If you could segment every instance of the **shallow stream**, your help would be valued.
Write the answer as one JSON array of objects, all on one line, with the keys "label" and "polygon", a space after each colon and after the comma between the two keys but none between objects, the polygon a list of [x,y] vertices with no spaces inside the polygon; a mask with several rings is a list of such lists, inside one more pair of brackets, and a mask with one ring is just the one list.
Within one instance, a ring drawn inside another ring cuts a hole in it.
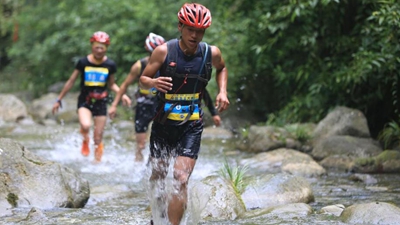
[{"label": "shallow stream", "polygon": [[[0,136],[11,138],[19,142],[32,152],[46,159],[58,162],[73,169],[90,182],[91,196],[86,206],[81,209],[41,209],[47,218],[39,223],[24,221],[31,207],[22,207],[14,210],[14,216],[0,218],[0,224],[54,224],[117,225],[121,224],[148,225],[150,219],[149,202],[147,198],[147,180],[149,173],[146,163],[138,163],[134,161],[135,142],[132,138],[133,130],[130,124],[122,125],[108,124],[104,136],[105,150],[102,164],[93,164],[93,151],[89,157],[83,157],[80,153],[81,137],[76,123],[71,125],[55,125],[51,126],[33,125],[1,126],[0,131]],[[342,204],[347,207],[353,204],[375,201],[381,201],[393,203],[400,207],[400,174],[373,174],[372,177],[378,179],[377,183],[369,185],[362,182],[356,182],[350,179],[351,174],[333,172],[329,172],[326,176],[309,179],[314,191],[315,201],[310,203],[315,213],[308,216],[291,218],[269,217],[246,219],[241,219],[234,221],[202,221],[198,224],[211,225],[233,225],[276,224],[344,224],[335,216],[323,215],[316,213],[324,206],[335,204]],[[191,179],[192,183],[217,172],[221,169],[225,160],[234,163],[241,158],[248,157],[249,155],[236,150],[231,140],[208,138],[204,134],[200,156]],[[187,214],[200,214],[199,210],[194,209]],[[149,152],[147,148],[144,153],[147,157]]]}]

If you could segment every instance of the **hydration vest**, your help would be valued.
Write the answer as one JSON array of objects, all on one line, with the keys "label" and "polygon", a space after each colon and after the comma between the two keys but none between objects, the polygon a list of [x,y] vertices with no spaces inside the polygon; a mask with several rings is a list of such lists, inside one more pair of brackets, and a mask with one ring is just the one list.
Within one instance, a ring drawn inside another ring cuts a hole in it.
[{"label": "hydration vest", "polygon": [[191,60],[199,60],[198,54],[201,53],[201,65],[197,71],[188,71],[188,73],[178,73],[176,72],[178,64],[183,62],[178,62],[178,55],[179,43],[178,39],[174,39],[167,42],[168,52],[165,63],[165,71],[164,69],[160,71],[160,76],[165,76],[172,77],[173,89],[165,93],[159,93],[158,96],[161,101],[160,101],[159,109],[162,113],[156,115],[155,120],[161,123],[165,123],[166,121],[170,124],[180,125],[188,121],[192,121],[201,119],[202,114],[200,102],[201,102],[203,92],[211,77],[212,70],[211,55],[211,48],[207,43],[203,42],[199,43],[199,50],[192,56],[184,56],[187,60],[180,60],[185,62],[185,64],[189,64]]}]

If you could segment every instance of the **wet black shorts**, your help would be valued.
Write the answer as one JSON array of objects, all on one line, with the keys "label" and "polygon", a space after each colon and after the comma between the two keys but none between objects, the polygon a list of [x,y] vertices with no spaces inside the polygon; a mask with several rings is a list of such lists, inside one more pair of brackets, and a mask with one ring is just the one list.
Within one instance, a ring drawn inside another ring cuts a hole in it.
[{"label": "wet black shorts", "polygon": [[157,158],[167,158],[170,156],[183,156],[188,157],[193,159],[197,159],[200,150],[201,138],[203,130],[203,120],[196,121],[190,121],[184,124],[179,126],[169,125],[163,125],[157,122],[153,122],[150,140],[150,148],[151,156]]},{"label": "wet black shorts", "polygon": [[138,133],[145,133],[148,129],[150,123],[154,117],[157,104],[153,101],[154,102],[138,102],[136,106],[135,113],[135,132]]},{"label": "wet black shorts", "polygon": [[93,116],[106,116],[107,114],[107,98],[99,100],[87,102],[86,99],[80,98],[78,98],[78,103],[77,107],[78,109],[82,107],[84,107],[90,110]]}]

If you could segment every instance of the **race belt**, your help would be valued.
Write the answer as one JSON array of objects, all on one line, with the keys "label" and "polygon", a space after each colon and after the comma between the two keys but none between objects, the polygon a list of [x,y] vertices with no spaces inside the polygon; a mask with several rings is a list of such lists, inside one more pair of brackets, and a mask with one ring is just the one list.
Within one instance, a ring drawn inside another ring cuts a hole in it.
[{"label": "race belt", "polygon": [[199,109],[199,105],[197,104],[186,105],[182,105],[174,103],[165,103],[164,108],[164,112],[168,114],[167,117],[168,119],[176,121],[184,121],[190,114],[190,117],[186,120],[199,120],[200,118]]}]

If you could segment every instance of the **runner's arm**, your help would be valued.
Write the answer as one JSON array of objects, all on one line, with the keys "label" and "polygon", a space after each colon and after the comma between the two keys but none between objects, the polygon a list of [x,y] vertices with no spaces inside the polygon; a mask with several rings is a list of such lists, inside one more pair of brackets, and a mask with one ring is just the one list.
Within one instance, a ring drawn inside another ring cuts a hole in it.
[{"label": "runner's arm", "polygon": [[126,93],[128,86],[134,82],[134,81],[140,74],[141,64],[139,59],[137,62],[132,65],[130,71],[128,75],[123,82],[120,87],[119,90],[114,98],[114,100],[112,104],[110,105],[116,107],[124,94]]},{"label": "runner's arm", "polygon": [[58,97],[56,102],[55,102],[53,106],[52,111],[53,114],[57,112],[59,107],[61,106],[61,101],[63,98],[73,86],[76,80],[79,75],[80,71],[78,69],[74,69],[74,70],[70,76],[70,77],[66,83],[65,83],[63,88]]},{"label": "runner's arm", "polygon": [[140,77],[140,83],[139,81],[140,86],[144,89],[150,89],[154,87],[155,88],[159,91],[165,93],[169,90],[173,89],[172,88],[172,78],[170,77],[158,76],[160,77],[154,78],[154,77],[157,72],[161,67],[164,62],[165,59],[167,54],[167,45],[165,42],[165,44],[158,46],[153,52],[145,69]]},{"label": "runner's arm", "polygon": [[228,75],[228,71],[225,65],[224,59],[222,57],[221,52],[219,48],[215,46],[211,46],[212,52],[212,64],[216,69],[216,81],[218,85],[219,88],[219,92],[216,98],[216,100],[215,105],[219,112],[226,110],[230,103],[229,102],[227,95],[227,87]]},{"label": "runner's arm", "polygon": [[214,123],[217,127],[221,125],[221,119],[213,103],[210,95],[206,88],[205,90],[204,88],[204,93],[203,98],[208,109],[209,110],[212,117]]},{"label": "runner's arm", "polygon": [[[117,94],[118,94],[119,90],[120,90],[119,86],[115,83],[115,74],[111,74],[108,81],[109,88]],[[123,94],[122,96],[123,104],[126,105],[130,105],[131,101],[129,97],[127,95]]]}]

